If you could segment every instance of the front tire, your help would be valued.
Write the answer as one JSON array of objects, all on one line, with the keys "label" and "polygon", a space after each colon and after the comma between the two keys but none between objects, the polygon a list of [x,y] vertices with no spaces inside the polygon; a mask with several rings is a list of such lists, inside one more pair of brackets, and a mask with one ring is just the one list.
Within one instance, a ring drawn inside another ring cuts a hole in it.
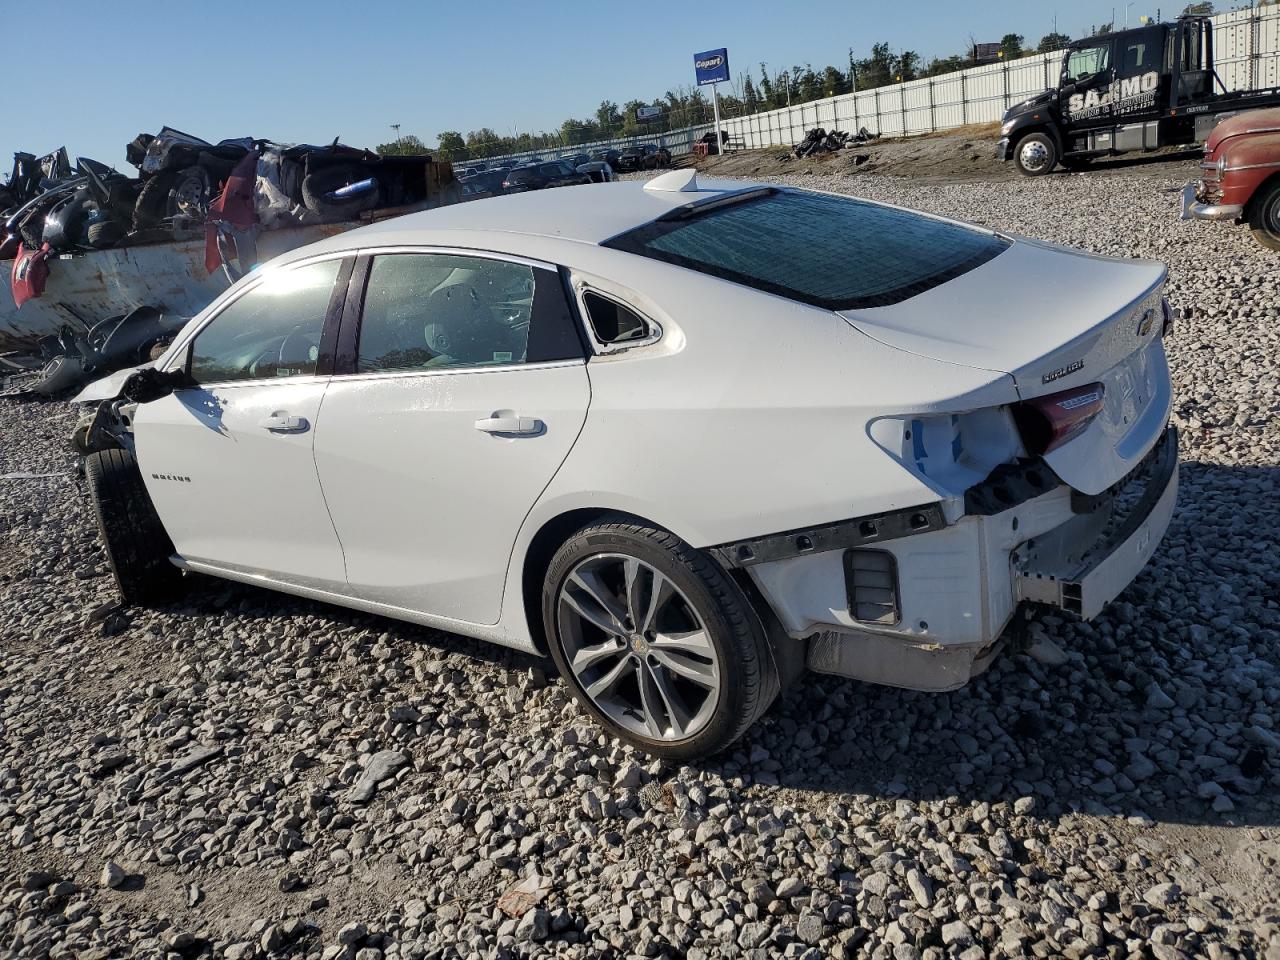
[{"label": "front tire", "polygon": [[1058,161],[1058,152],[1056,144],[1050,136],[1044,133],[1037,132],[1029,134],[1017,142],[1014,151],[1014,162],[1019,172],[1026,176],[1040,176],[1051,172]]},{"label": "front tire", "polygon": [[181,572],[169,561],[175,549],[154,508],[133,455],[125,449],[108,449],[91,454],[85,461],[85,471],[101,538],[122,600],[127,604],[149,605],[163,600],[175,594],[181,580]]},{"label": "front tire", "polygon": [[1254,197],[1249,205],[1248,222],[1253,236],[1262,246],[1272,250],[1280,250],[1280,179],[1263,186]]},{"label": "front tire", "polygon": [[764,631],[742,590],[713,560],[667,531],[621,520],[590,525],[571,536],[552,558],[543,589],[543,620],[553,661],[578,702],[612,735],[652,755],[675,761],[708,756],[728,746],[762,715],[778,694],[779,680]]}]

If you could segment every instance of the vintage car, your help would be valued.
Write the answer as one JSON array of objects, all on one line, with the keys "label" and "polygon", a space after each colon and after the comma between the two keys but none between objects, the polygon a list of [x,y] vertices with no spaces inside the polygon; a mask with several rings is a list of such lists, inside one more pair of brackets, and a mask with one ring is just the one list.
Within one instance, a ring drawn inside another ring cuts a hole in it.
[{"label": "vintage car", "polygon": [[1247,222],[1254,236],[1264,247],[1280,251],[1280,108],[1243,112],[1226,119],[1215,127],[1205,144],[1201,179],[1185,187],[1182,218]]}]

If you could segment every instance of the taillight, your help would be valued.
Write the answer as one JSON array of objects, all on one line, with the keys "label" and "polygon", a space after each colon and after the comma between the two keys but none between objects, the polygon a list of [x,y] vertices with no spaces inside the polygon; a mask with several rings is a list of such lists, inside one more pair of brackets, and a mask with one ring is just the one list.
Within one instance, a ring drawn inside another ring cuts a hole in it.
[{"label": "taillight", "polygon": [[1161,298],[1161,306],[1163,317],[1161,337],[1166,338],[1171,334],[1173,327],[1173,311],[1167,299]]},{"label": "taillight", "polygon": [[1103,408],[1104,384],[1093,383],[1088,385],[1036,398],[1013,405],[1013,415],[1024,444],[1030,454],[1039,455],[1052,451],[1082,433]]}]

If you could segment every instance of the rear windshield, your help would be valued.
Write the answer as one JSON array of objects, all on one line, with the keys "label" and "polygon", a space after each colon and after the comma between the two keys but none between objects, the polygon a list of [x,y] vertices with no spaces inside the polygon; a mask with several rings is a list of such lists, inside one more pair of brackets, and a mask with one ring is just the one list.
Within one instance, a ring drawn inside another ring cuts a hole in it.
[{"label": "rear windshield", "polygon": [[696,208],[674,211],[661,219],[607,241],[606,246],[668,262],[813,305],[835,310],[881,306],[899,302],[954,278],[990,260],[1010,245],[1006,240],[978,230],[850,198],[795,191],[771,189],[699,212]]}]

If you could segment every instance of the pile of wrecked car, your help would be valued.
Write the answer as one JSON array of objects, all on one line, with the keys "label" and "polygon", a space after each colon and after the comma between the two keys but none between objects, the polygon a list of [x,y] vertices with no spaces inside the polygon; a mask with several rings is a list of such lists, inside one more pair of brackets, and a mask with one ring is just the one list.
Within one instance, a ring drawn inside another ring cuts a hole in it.
[{"label": "pile of wrecked car", "polygon": [[[385,156],[339,143],[288,145],[249,137],[211,143],[167,126],[156,135],[140,134],[124,149],[136,177],[84,156],[72,162],[64,146],[44,156],[18,152],[8,179],[0,183],[0,261],[8,261],[13,307],[0,303],[0,347],[26,347],[19,365],[38,368],[33,389],[50,396],[93,377],[145,360],[220,289],[198,280],[200,260],[209,275],[221,271],[232,282],[259,262],[259,237],[272,237],[264,252],[273,254],[317,239],[313,231],[290,229],[323,226],[327,234],[353,226],[390,207],[399,212],[463,199],[450,164],[435,162],[431,156]],[[143,246],[159,254],[99,260],[87,271],[74,263],[84,255]],[[52,304],[31,306],[21,318],[14,311],[44,295],[52,274],[64,273]],[[154,303],[159,289],[173,302]]]}]

